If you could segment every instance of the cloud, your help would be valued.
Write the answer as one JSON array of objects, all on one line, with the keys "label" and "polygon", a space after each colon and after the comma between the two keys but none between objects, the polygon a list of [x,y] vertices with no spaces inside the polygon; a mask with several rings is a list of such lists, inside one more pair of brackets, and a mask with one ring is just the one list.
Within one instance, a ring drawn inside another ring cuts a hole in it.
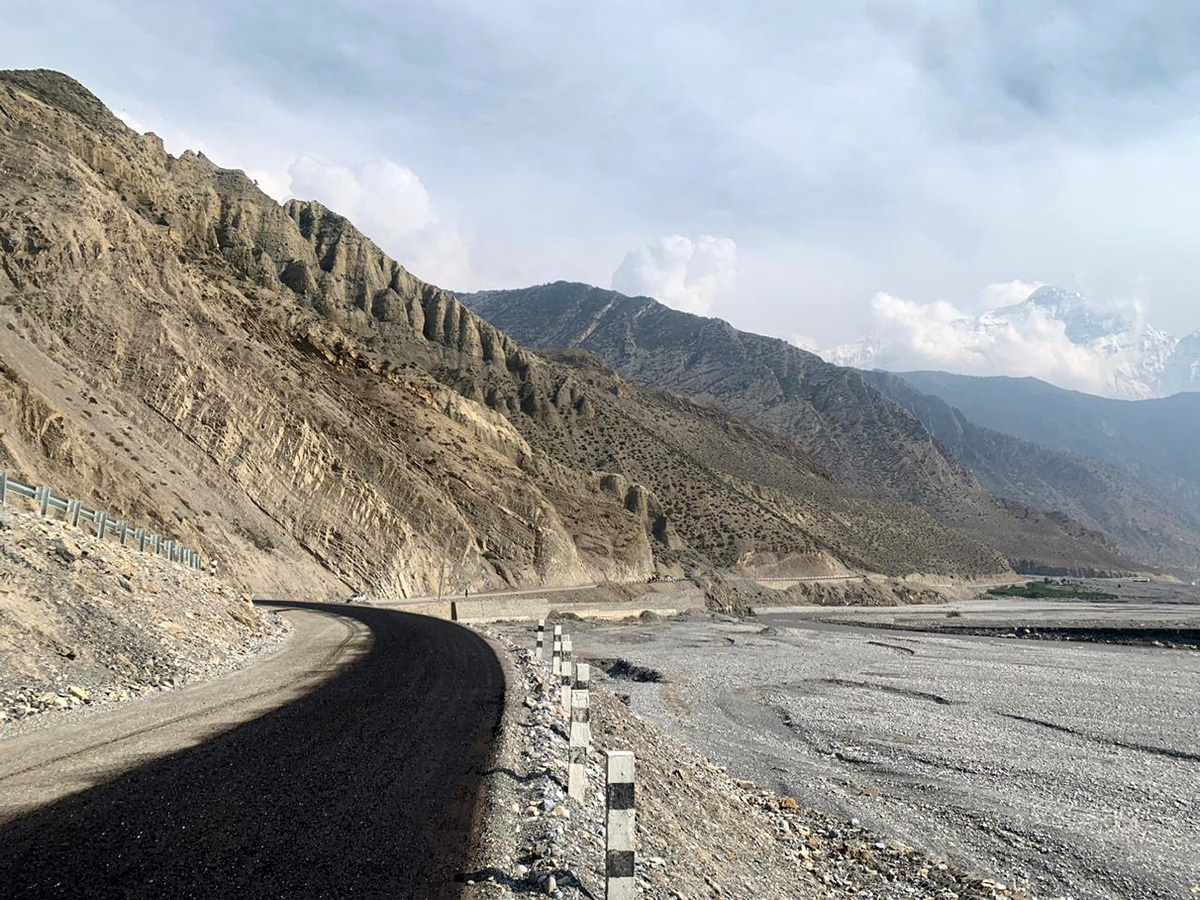
[{"label": "cloud", "polygon": [[815,338],[810,335],[801,333],[793,333],[789,339],[789,343],[798,348],[817,355],[821,352],[819,343]]},{"label": "cloud", "polygon": [[980,307],[984,310],[990,310],[1019,304],[1023,302],[1038,288],[1043,284],[1039,282],[1028,282],[1017,280],[1006,282],[989,284],[980,293]]},{"label": "cloud", "polygon": [[1094,393],[1106,393],[1120,366],[1129,362],[1119,354],[1105,353],[1071,342],[1063,322],[1052,319],[1036,306],[982,328],[978,320],[946,302],[918,303],[880,291],[872,298],[871,307],[875,330],[884,346],[881,364],[890,369],[936,368],[966,374],[1035,377],[1066,387]]},{"label": "cloud", "polygon": [[612,288],[628,295],[652,297],[673,308],[702,315],[711,312],[718,297],[732,286],[738,275],[738,255],[736,243],[731,238],[702,235],[695,240],[677,234],[658,239],[628,252],[612,277]]},{"label": "cloud", "polygon": [[[6,20],[6,66],[56,65],[78,78],[108,103],[162,135],[169,150],[200,149],[221,165],[247,169],[276,197],[298,149],[338,163],[396,156],[425,183],[436,219],[453,222],[470,240],[470,273],[481,287],[514,287],[563,277],[605,284],[631,245],[627,234],[716,233],[737,235],[739,304],[728,311],[738,326],[773,333],[811,332],[825,344],[861,337],[872,293],[882,284],[903,297],[946,298],[973,313],[979,288],[1003,272],[1028,272],[1044,282],[1079,285],[1095,296],[1144,295],[1155,323],[1175,333],[1197,328],[1194,223],[1200,213],[1200,5],[1191,0],[1083,2],[1079,0],[931,0],[908,5],[865,0],[813,5],[763,0],[748,17],[737,3],[486,4],[478,0],[360,0],[335,17],[317,0],[193,4],[60,0],[27,6]],[[462,284],[455,273],[435,278]]]},{"label": "cloud", "polygon": [[374,160],[351,167],[331,163],[305,154],[295,159],[288,168],[289,183],[288,192],[293,197],[315,200],[349,219],[364,233],[416,275],[433,283],[455,288],[469,286],[469,257],[467,245],[455,224],[439,218],[427,190],[415,172],[391,160]]}]

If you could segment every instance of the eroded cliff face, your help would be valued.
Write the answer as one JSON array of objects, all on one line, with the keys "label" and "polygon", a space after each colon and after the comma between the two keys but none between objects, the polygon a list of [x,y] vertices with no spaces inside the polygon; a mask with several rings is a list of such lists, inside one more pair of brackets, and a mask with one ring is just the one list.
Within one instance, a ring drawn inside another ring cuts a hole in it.
[{"label": "eroded cliff face", "polygon": [[[538,456],[505,417],[433,378],[427,369],[460,356],[518,371],[526,353],[437,290],[417,281],[355,232],[332,243],[325,211],[316,205],[277,205],[241,174],[220,170],[199,156],[169,157],[155,138],[132,134],[74,82],[53,73],[18,73],[0,78],[0,128],[5,174],[0,185],[0,284],[6,465],[193,542],[264,593],[309,581],[319,592],[352,586],[390,595],[435,591],[444,570],[447,587],[578,582],[646,576],[653,568],[650,539],[642,521],[593,485],[589,473],[569,472]],[[564,520],[554,496],[576,496],[575,507],[596,506],[602,523],[581,513]],[[386,359],[369,349],[392,334]]]},{"label": "eroded cliff face", "polygon": [[445,292],[413,277],[343,218],[313,202],[275,203],[241,173],[221,169],[195,153],[172,159],[153,135],[136,136],[73,80],[54,72],[0,73],[0,350],[4,464],[177,534],[263,593],[311,595],[350,587],[395,596],[506,585],[568,584],[645,578],[658,567],[786,565],[789,559],[890,572],[994,572],[1006,569],[998,554],[905,507],[874,504],[842,487],[796,445],[679,397],[630,385],[585,357],[548,360],[521,347]]}]

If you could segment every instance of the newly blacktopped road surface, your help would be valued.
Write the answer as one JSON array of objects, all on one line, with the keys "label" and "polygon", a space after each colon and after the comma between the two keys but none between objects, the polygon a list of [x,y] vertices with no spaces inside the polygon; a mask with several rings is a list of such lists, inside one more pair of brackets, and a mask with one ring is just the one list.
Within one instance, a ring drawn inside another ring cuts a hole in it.
[{"label": "newly blacktopped road surface", "polygon": [[89,897],[220,898],[345,897],[432,898],[457,896],[453,878],[463,863],[478,787],[502,704],[504,676],[488,644],[471,632],[441,620],[367,607],[279,605],[297,629],[288,648],[233,675],[0,742],[0,896],[11,898]]}]

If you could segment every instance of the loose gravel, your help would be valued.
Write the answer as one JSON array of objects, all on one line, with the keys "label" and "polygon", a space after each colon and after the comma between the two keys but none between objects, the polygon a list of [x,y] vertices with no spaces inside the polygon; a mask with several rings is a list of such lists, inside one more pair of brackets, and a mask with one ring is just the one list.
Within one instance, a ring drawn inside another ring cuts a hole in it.
[{"label": "loose gravel", "polygon": [[287,639],[288,628],[281,616],[253,607],[248,596],[208,574],[109,540],[101,541],[83,529],[70,528],[64,522],[0,508],[0,737],[24,733],[65,715],[77,715],[90,708],[173,689],[235,669]]},{"label": "loose gravel", "polygon": [[598,682],[629,695],[633,710],[735,773],[836,817],[858,820],[880,834],[942,857],[954,866],[991,873],[997,882],[1036,898],[1127,900],[1191,896],[1200,880],[1200,656],[1192,651],[905,633],[826,624],[811,618],[775,614],[737,623],[704,619],[586,629],[573,636],[576,658],[618,659],[662,672],[662,683]]},{"label": "loose gravel", "polygon": [[509,705],[489,793],[479,868],[462,875],[465,897],[497,898],[530,893],[565,899],[604,897],[603,749],[633,749],[637,762],[637,880],[640,896],[649,900],[694,900],[698,898],[857,898],[936,900],[1024,897],[1011,886],[914,849],[908,842],[881,837],[860,822],[805,809],[795,798],[734,776],[629,709],[625,686],[654,683],[620,679],[591,691],[593,743],[588,770],[588,790],[582,803],[566,797],[567,721],[546,663],[510,640],[530,637],[524,628],[485,630],[507,658]]}]

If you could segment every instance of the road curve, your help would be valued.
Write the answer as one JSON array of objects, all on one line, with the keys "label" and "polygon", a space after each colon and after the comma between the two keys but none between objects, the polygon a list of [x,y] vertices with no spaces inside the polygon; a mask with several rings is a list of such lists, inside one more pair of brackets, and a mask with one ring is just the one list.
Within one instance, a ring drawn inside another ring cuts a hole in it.
[{"label": "road curve", "polygon": [[456,897],[454,877],[463,864],[477,792],[503,701],[503,671],[487,643],[475,634],[443,620],[369,607],[275,604],[297,627],[291,647],[234,675],[0,743],[0,893],[6,898],[193,898]]}]

